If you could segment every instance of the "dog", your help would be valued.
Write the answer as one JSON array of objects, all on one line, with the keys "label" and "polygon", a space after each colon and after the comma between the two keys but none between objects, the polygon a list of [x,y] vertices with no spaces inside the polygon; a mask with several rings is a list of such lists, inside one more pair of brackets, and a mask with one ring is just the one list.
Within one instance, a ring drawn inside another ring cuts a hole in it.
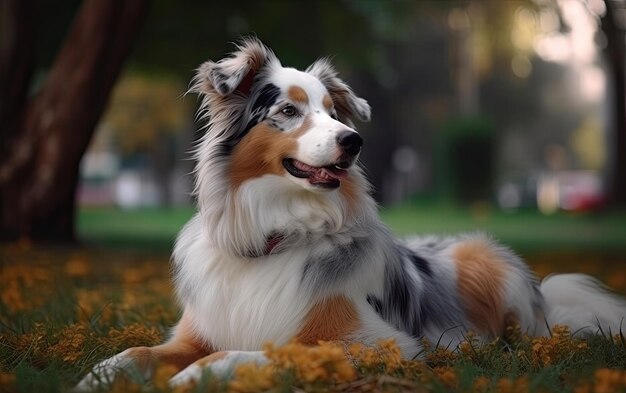
[{"label": "dog", "polygon": [[358,159],[363,141],[353,124],[370,119],[370,106],[339,78],[328,59],[319,59],[304,71],[282,66],[275,54],[255,37],[242,39],[233,54],[217,62],[208,61],[199,67],[190,90],[202,99],[198,117],[207,124],[196,148],[195,192],[199,212],[181,230],[173,252],[175,289],[183,312],[168,341],[159,346],[130,348],[96,365],[78,385],[77,391],[88,391],[113,380],[119,372],[138,370],[149,379],[157,362],[171,363],[182,370],[169,381],[172,387],[199,380],[206,369],[219,376],[228,376],[239,363],[267,363],[261,346],[268,341],[281,345],[292,340],[313,345],[322,340],[373,344],[392,337],[406,359],[420,355],[420,337],[454,348],[470,331],[485,341],[502,335],[508,327],[517,325],[531,335],[549,335],[549,325],[562,324],[579,333],[618,332],[626,312],[626,302],[589,276],[574,274],[553,275],[539,282],[523,261],[510,250],[480,233],[449,237],[425,236],[399,242],[379,218],[377,207]]}]

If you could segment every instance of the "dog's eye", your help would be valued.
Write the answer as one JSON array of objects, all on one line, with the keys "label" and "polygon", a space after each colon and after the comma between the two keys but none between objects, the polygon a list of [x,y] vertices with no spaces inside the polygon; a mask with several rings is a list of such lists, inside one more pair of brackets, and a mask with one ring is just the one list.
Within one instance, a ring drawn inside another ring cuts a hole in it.
[{"label": "dog's eye", "polygon": [[295,116],[297,112],[296,108],[292,105],[286,105],[280,112],[286,116],[291,117]]}]

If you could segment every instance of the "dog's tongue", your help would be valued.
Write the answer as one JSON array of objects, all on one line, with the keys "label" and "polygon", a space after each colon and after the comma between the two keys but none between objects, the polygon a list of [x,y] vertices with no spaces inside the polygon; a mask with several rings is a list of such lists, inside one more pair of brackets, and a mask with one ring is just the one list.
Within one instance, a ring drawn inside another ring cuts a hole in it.
[{"label": "dog's tongue", "polygon": [[343,179],[347,177],[347,171],[338,168],[330,167],[323,167],[321,168],[317,168],[315,175],[317,177],[330,180],[331,179]]},{"label": "dog's tongue", "polygon": [[339,180],[347,177],[347,171],[332,167],[320,167],[318,168],[313,168],[308,179],[310,183],[315,184],[334,184],[338,185]]},{"label": "dog's tongue", "polygon": [[321,183],[333,180],[337,180],[346,178],[348,176],[348,172],[345,170],[337,168],[332,166],[322,167],[314,167],[303,163],[299,161],[294,161],[294,165],[298,168],[310,174],[309,179],[312,182],[319,182]]}]

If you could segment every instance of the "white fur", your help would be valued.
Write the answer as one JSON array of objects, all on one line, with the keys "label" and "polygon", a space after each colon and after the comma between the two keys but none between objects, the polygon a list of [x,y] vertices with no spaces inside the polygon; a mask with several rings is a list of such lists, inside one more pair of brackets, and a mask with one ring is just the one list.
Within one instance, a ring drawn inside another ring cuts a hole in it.
[{"label": "white fur", "polygon": [[[328,91],[318,78],[292,68],[276,68],[271,75],[270,81],[283,91],[287,91],[294,86],[306,86],[306,92],[308,100],[306,107],[307,117],[312,123],[310,128],[305,134],[298,138],[298,148],[296,154],[292,157],[309,165],[318,167],[336,163],[341,155],[341,150],[337,147],[336,139],[339,132],[348,131],[356,132],[354,129],[332,118],[323,104],[324,97],[328,95]],[[306,180],[294,177],[286,174],[288,178],[303,188],[313,191],[326,191],[310,185]]]},{"label": "white fur", "polygon": [[[136,371],[138,371],[132,357],[129,356],[130,348],[124,351],[95,365],[91,371],[73,389],[74,392],[89,392],[100,389],[102,386],[106,386],[112,384],[117,374],[122,373],[130,374]],[[151,378],[153,370],[149,369],[141,377],[145,380]]]},{"label": "white fur", "polygon": [[[210,239],[202,236],[202,223],[198,215],[182,230],[174,253],[176,286],[182,303],[193,319],[198,334],[217,349],[258,350],[267,341],[283,344],[296,335],[306,313],[315,303],[329,294],[315,293],[303,286],[301,281],[304,264],[311,253],[311,247],[321,250],[330,245],[325,237],[333,233],[336,239],[350,236],[349,230],[357,224],[346,216],[346,208],[336,193],[312,193],[298,189],[276,176],[267,176],[245,183],[238,195],[239,206],[236,211],[247,213],[246,225],[267,233],[278,228],[290,227],[287,235],[306,235],[306,239],[284,251],[253,259],[232,256],[224,253],[210,243]],[[360,270],[354,272],[349,279],[341,283],[341,294],[362,304],[369,293],[380,291],[384,270],[383,255],[372,255]],[[408,353],[416,352],[417,342],[413,339],[406,349]],[[380,326],[386,324],[374,313],[370,313]],[[366,211],[373,209],[371,201],[360,208]]]},{"label": "white fur", "polygon": [[292,68],[284,68],[275,72],[271,79],[273,83],[285,91],[294,86],[306,86],[306,92],[308,99],[308,118],[312,120],[312,126],[309,131],[298,139],[298,152],[294,158],[313,166],[324,166],[336,162],[340,152],[336,143],[336,137],[339,132],[348,130],[356,131],[350,127],[330,117],[323,105],[324,96],[328,95],[328,91],[318,79],[311,75]]},{"label": "white fur", "polygon": [[557,324],[569,326],[573,333],[592,334],[601,333],[605,335],[626,331],[626,325],[624,319],[626,315],[626,301],[621,297],[609,292],[604,285],[592,277],[581,274],[560,274],[547,277],[541,284],[541,290],[547,303],[546,314],[546,319],[549,326]]},{"label": "white fur", "polygon": [[208,363],[202,366],[195,363],[182,370],[169,380],[169,384],[170,388],[174,388],[188,384],[192,382],[197,384],[201,380],[204,373],[209,372],[215,376],[223,378],[231,377],[237,365],[245,363],[253,363],[259,365],[267,364],[268,360],[263,351],[228,351],[224,357],[214,362]]}]

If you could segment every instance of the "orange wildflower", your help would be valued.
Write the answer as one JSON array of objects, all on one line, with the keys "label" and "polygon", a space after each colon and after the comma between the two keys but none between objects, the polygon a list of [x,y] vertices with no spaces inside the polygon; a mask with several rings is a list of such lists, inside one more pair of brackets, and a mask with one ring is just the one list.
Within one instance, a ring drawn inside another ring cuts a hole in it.
[{"label": "orange wildflower", "polygon": [[521,377],[514,381],[508,378],[502,378],[496,382],[496,393],[528,393],[529,389],[528,379],[525,377]]},{"label": "orange wildflower", "polygon": [[440,367],[435,367],[433,370],[434,374],[439,381],[446,387],[452,389],[456,388],[458,381],[457,376],[455,371],[452,367],[448,366],[442,366]]},{"label": "orange wildflower", "polygon": [[482,393],[486,392],[490,385],[490,379],[484,376],[479,376],[473,381],[472,386],[472,392],[478,393]]},{"label": "orange wildflower", "polygon": [[65,273],[70,277],[84,277],[88,275],[91,269],[90,265],[84,258],[74,257],[66,262],[65,267]]}]

